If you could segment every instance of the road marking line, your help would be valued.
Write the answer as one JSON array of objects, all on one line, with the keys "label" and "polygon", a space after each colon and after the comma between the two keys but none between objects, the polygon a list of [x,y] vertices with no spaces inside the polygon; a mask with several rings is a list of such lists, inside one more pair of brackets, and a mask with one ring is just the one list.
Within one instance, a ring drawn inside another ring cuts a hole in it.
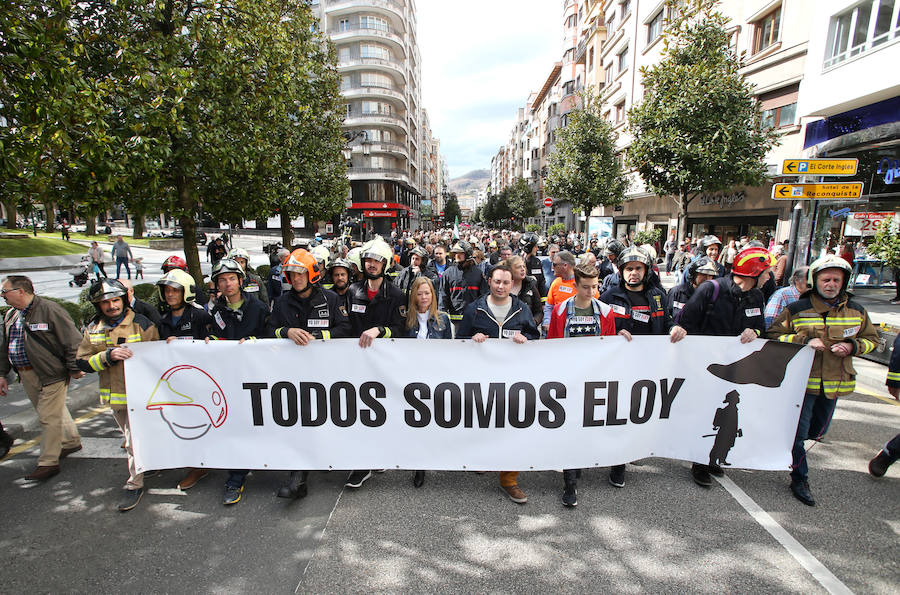
[{"label": "road marking line", "polygon": [[312,562],[316,556],[318,546],[324,539],[324,535],[340,501],[346,486],[343,486],[340,492],[321,532],[312,555],[306,565],[297,586],[294,591],[295,595],[299,593],[306,574]]},{"label": "road marking line", "polygon": [[[27,451],[40,444],[41,436],[36,437],[12,448],[11,448],[7,458],[9,458]],[[108,410],[106,407],[94,407],[87,413],[73,420],[76,425],[89,420]]]},{"label": "road marking line", "polygon": [[854,391],[868,396],[874,397],[887,403],[896,406],[900,406],[900,402],[892,398],[889,398],[864,388],[857,387]]},{"label": "road marking line", "polygon": [[187,496],[187,493],[177,488],[150,488],[146,490],[147,494],[151,495],[170,496]]},{"label": "road marking line", "polygon": [[829,570],[738,486],[729,477],[716,477],[717,480],[747,512],[750,516],[784,547],[830,594],[852,594],[852,591]]}]

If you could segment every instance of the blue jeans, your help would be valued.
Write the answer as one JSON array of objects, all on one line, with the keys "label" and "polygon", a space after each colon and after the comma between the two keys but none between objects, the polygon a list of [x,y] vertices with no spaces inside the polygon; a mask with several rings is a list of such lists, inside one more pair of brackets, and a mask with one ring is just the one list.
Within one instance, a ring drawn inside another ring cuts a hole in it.
[{"label": "blue jeans", "polygon": [[244,483],[249,470],[229,470],[229,476],[226,482],[226,488],[230,487],[237,488],[241,487]]},{"label": "blue jeans", "polygon": [[792,451],[793,461],[791,475],[794,480],[806,480],[808,473],[804,440],[821,438],[827,432],[837,403],[837,399],[830,399],[822,395],[814,395],[807,393],[802,404],[797,430]]},{"label": "blue jeans", "polygon": [[116,258],[116,278],[120,278],[120,270],[122,265],[124,264],[129,279],[131,278],[131,274],[130,269],[127,258]]},{"label": "blue jeans", "polygon": [[889,441],[886,445],[884,449],[889,457],[895,462],[900,456],[900,434],[898,434]]},{"label": "blue jeans", "polygon": [[667,273],[671,272],[674,254],[675,253],[670,253],[666,254],[666,267],[665,272]]}]

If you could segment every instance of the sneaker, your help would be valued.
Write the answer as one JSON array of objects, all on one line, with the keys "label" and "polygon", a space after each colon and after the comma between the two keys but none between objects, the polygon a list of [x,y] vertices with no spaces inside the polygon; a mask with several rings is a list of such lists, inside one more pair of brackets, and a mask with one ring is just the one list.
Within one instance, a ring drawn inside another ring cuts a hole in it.
[{"label": "sneaker", "polygon": [[241,500],[244,487],[243,485],[236,487],[226,485],[224,494],[223,503],[225,505],[232,505],[237,503]]},{"label": "sneaker", "polygon": [[527,497],[525,493],[520,489],[518,485],[514,485],[510,486],[500,486],[501,490],[509,497],[509,499],[518,504],[525,504],[527,501]]},{"label": "sneaker", "polygon": [[890,304],[895,305],[896,305],[900,304],[900,298],[895,298],[890,301]]},{"label": "sneaker", "polygon": [[709,473],[717,477],[722,477],[725,475],[724,470],[720,465],[716,464],[709,464],[708,469]]},{"label": "sneaker", "polygon": [[618,465],[610,468],[609,475],[609,481],[612,486],[619,488],[623,488],[625,484],[625,465]]},{"label": "sneaker", "polygon": [[202,479],[208,475],[208,470],[204,469],[192,468],[188,473],[177,485],[177,488],[181,490],[185,490],[189,489],[198,483]]},{"label": "sneaker", "polygon": [[804,479],[802,480],[792,479],[790,487],[794,497],[801,501],[803,503],[808,506],[815,506],[815,501],[813,496],[810,491],[808,481]]},{"label": "sneaker", "polygon": [[880,477],[884,476],[887,470],[894,461],[886,452],[883,448],[869,463],[868,467],[869,473],[875,477]]},{"label": "sneaker", "polygon": [[363,484],[366,481],[372,477],[372,472],[369,470],[364,470],[360,471],[353,471],[348,478],[345,484],[345,487],[354,488],[360,488]]},{"label": "sneaker", "polygon": [[712,487],[712,479],[707,466],[706,465],[694,463],[691,468],[691,472],[694,482],[703,487]]},{"label": "sneaker", "polygon": [[302,471],[292,471],[288,482],[281,487],[277,493],[277,498],[294,499],[298,499],[306,497],[308,493],[308,489],[307,482],[308,472]]},{"label": "sneaker", "polygon": [[575,482],[565,482],[562,498],[563,505],[567,507],[577,507],[577,490]]},{"label": "sneaker", "polygon": [[135,508],[141,499],[143,494],[143,489],[141,488],[132,490],[124,488],[122,497],[117,506],[117,509],[121,512],[126,512]]}]

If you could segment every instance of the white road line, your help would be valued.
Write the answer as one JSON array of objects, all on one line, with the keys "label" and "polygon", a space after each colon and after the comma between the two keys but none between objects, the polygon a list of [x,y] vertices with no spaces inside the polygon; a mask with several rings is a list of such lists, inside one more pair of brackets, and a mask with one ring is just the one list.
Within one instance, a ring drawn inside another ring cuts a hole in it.
[{"label": "white road line", "polygon": [[299,582],[294,591],[295,595],[299,593],[304,579],[309,567],[315,558],[319,543],[323,541],[325,532],[337,508],[346,486],[343,486],[338,496],[318,539],[313,553],[304,569]]},{"label": "white road line", "polygon": [[833,594],[852,594],[853,592],[829,570],[738,486],[729,477],[716,477],[718,481],[746,511],[790,553],[827,591]]}]

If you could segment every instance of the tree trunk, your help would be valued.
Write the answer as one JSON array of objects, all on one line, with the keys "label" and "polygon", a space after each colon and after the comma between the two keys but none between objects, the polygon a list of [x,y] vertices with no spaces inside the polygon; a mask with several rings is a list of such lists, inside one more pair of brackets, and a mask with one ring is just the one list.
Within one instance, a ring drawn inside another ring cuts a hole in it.
[{"label": "tree trunk", "polygon": [[92,235],[96,235],[96,213],[92,212],[88,212],[85,218],[85,224],[86,228],[85,230],[85,234],[90,236]]},{"label": "tree trunk", "polygon": [[280,222],[282,237],[282,244],[285,248],[290,249],[293,243],[294,236],[290,218],[282,209],[279,216],[280,218]]},{"label": "tree trunk", "polygon": [[53,201],[45,201],[43,202],[46,212],[46,227],[45,231],[50,232],[54,231],[55,227],[55,206]]},{"label": "tree trunk", "polygon": [[194,278],[199,288],[204,286],[196,240],[196,225],[193,215],[194,202],[192,201],[186,178],[182,174],[176,177],[176,189],[178,193],[178,204],[182,213],[187,213],[180,216],[179,220],[183,233],[183,242],[185,257],[189,272]]},{"label": "tree trunk", "polygon": [[132,237],[135,239],[140,239],[143,237],[145,225],[144,224],[144,215],[141,213],[135,213],[132,215],[133,227],[133,233]]},{"label": "tree trunk", "polygon": [[12,231],[16,230],[17,214],[17,201],[13,198],[8,198],[3,201],[6,210],[7,216],[6,228]]},{"label": "tree trunk", "polygon": [[686,236],[687,226],[687,208],[686,197],[684,193],[681,193],[677,202],[678,211],[677,236],[679,244],[682,244]]}]

